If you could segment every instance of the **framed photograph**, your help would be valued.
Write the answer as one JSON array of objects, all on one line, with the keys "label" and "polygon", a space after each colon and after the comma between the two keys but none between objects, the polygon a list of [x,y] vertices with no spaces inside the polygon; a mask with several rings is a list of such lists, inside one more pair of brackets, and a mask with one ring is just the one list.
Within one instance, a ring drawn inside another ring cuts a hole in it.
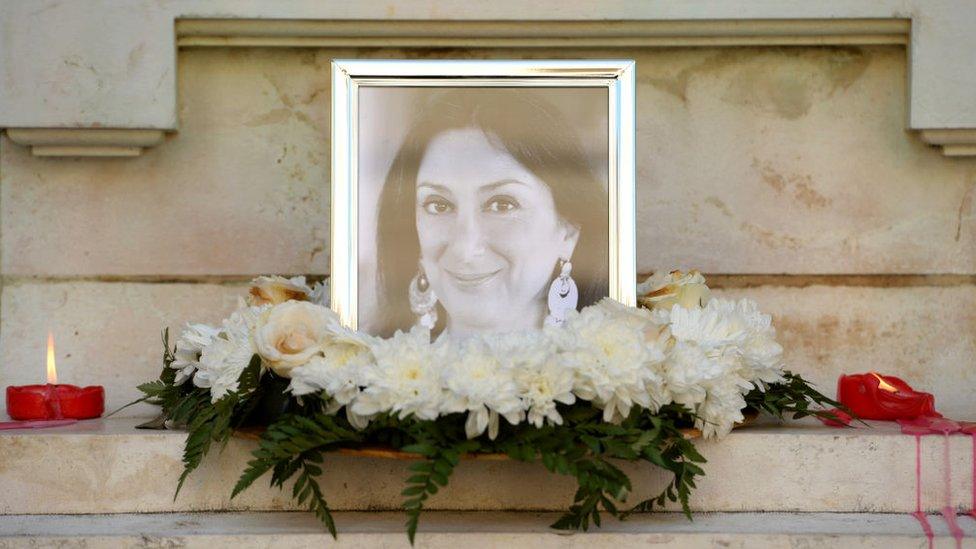
[{"label": "framed photograph", "polygon": [[332,66],[332,148],[331,305],[347,326],[385,337],[418,325],[452,336],[535,329],[562,322],[568,312],[609,297],[635,306],[635,64],[629,60],[491,61],[335,60]]}]

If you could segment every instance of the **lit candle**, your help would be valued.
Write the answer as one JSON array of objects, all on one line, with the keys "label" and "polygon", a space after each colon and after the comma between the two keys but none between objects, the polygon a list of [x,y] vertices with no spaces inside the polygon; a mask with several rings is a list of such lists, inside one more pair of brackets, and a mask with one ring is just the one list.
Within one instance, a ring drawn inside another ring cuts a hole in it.
[{"label": "lit candle", "polygon": [[47,349],[47,385],[8,386],[6,390],[7,413],[15,420],[44,420],[87,419],[99,417],[104,413],[104,388],[100,386],[81,387],[67,384],[58,384],[55,361],[53,334],[49,333]]},{"label": "lit candle", "polygon": [[842,375],[838,381],[837,400],[846,406],[857,416],[862,419],[887,420],[910,419],[920,417],[942,417],[934,408],[934,398],[932,394],[915,390],[901,379],[893,376],[883,376],[873,372],[862,374]]}]

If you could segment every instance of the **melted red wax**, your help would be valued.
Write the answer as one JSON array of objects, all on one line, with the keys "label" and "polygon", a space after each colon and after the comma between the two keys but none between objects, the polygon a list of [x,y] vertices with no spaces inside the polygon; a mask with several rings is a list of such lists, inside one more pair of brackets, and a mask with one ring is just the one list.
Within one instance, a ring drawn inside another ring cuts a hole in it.
[{"label": "melted red wax", "polygon": [[944,436],[943,469],[943,475],[946,497],[946,504],[942,510],[942,516],[948,527],[952,536],[956,541],[957,548],[961,548],[961,542],[964,535],[956,520],[956,511],[952,505],[951,476],[951,467],[949,441],[948,432]]},{"label": "melted red wax", "polygon": [[[930,549],[933,547],[934,534],[931,525],[928,520],[927,515],[923,512],[921,502],[921,434],[915,433],[916,449],[916,511],[911,515],[918,520],[928,541],[928,545]],[[902,431],[905,432],[904,425]]]},{"label": "melted red wax", "polygon": [[852,416],[843,410],[836,408],[828,410],[826,415],[821,415],[815,416],[824,424],[831,427],[846,427],[850,425],[852,421]]},{"label": "melted red wax", "polygon": [[845,427],[851,423],[852,415],[862,419],[868,419],[888,421],[899,421],[917,418],[942,418],[941,414],[934,407],[934,396],[928,393],[914,390],[908,383],[897,377],[868,372],[861,374],[842,375],[838,380],[837,391],[837,401],[845,406],[846,410],[835,408],[822,415],[817,416],[825,425],[836,427]]},{"label": "melted red wax", "polygon": [[917,436],[924,435],[933,435],[937,434],[948,435],[960,431],[962,427],[959,423],[952,420],[940,417],[917,417],[910,419],[900,419],[896,421],[901,427],[903,433]]},{"label": "melted red wax", "polygon": [[[964,533],[957,522],[957,512],[952,503],[951,468],[949,438],[952,434],[968,434],[972,440],[972,500],[969,515],[976,520],[976,422],[957,422],[943,417],[934,407],[934,397],[930,394],[916,391],[900,378],[870,373],[842,376],[838,381],[838,400],[862,419],[895,420],[900,425],[902,433],[916,437],[916,510],[912,515],[920,524],[928,540],[929,548],[933,546],[934,531],[922,506],[922,489],[921,436],[940,435],[944,436],[943,476],[946,498],[941,514],[951,534],[956,539],[956,546],[960,548]],[[848,426],[852,418],[842,410],[830,410],[833,418],[819,417],[828,426],[841,427]]]},{"label": "melted red wax", "polygon": [[973,482],[974,494],[974,509],[969,512],[976,518],[976,467],[976,424],[962,423],[940,417],[920,417],[912,419],[901,419],[897,421],[903,433],[914,436],[916,440],[916,511],[913,515],[920,523],[931,548],[933,544],[933,532],[926,515],[922,510],[921,501],[921,437],[927,435],[940,435],[944,436],[943,459],[943,477],[946,499],[941,514],[951,534],[956,541],[956,546],[960,547],[964,534],[956,519],[957,512],[952,505],[951,474],[951,466],[949,440],[949,435],[956,433],[962,433],[971,434],[974,442],[974,457],[973,462],[974,478]]},{"label": "melted red wax", "polygon": [[918,417],[942,417],[935,409],[933,394],[914,390],[910,385],[898,377],[869,372],[862,374],[843,375],[838,379],[837,400],[859,418],[890,421]]},{"label": "melted red wax", "polygon": [[960,432],[971,436],[972,442],[972,456],[971,460],[972,466],[972,495],[970,515],[976,520],[976,422],[962,422]]}]

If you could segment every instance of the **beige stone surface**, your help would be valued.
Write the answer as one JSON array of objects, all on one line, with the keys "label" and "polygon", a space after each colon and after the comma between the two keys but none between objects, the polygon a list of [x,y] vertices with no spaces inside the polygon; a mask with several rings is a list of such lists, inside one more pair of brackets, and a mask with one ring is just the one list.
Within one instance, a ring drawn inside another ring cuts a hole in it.
[{"label": "beige stone surface", "polygon": [[5,139],[0,146],[0,172],[3,176],[0,219],[3,249],[0,261],[4,274],[80,275],[253,274],[326,272],[328,267],[329,127],[330,82],[327,58],[318,66],[308,64],[310,57],[293,51],[283,56],[230,50],[218,52],[188,52],[180,66],[180,84],[186,97],[180,108],[181,133],[135,159],[39,159]]},{"label": "beige stone surface", "polygon": [[899,376],[917,389],[934,393],[938,410],[957,419],[976,420],[976,370],[973,366],[973,358],[976,354],[976,286],[966,285],[951,287],[922,287],[890,288],[813,286],[805,288],[787,288],[767,287],[718,291],[716,295],[738,299],[744,297],[756,300],[762,310],[773,315],[779,341],[784,346],[786,367],[814,381],[825,394],[834,396],[838,377],[842,374],[874,371]]},{"label": "beige stone surface", "polygon": [[6,140],[0,143],[0,267],[6,275],[167,275],[293,273],[325,273],[329,265],[329,60],[334,57],[422,57],[426,58],[501,57],[634,57],[638,65],[638,262],[640,272],[681,266],[726,273],[976,273],[975,159],[948,159],[903,129],[905,122],[905,51],[898,47],[802,48],[515,50],[184,49],[180,51],[180,133],[137,159],[39,159]]},{"label": "beige stone surface", "polygon": [[[233,310],[243,287],[238,285],[201,284],[141,284],[77,282],[73,283],[29,283],[4,285],[0,301],[0,378],[3,386],[45,383],[45,351],[48,331],[54,335],[59,382],[81,385],[99,384],[105,387],[107,412],[142,396],[134,389],[138,384],[155,379],[162,366],[162,329],[169,327],[173,344],[186,321],[217,323]],[[126,410],[122,414],[153,414],[155,409],[144,404]]]},{"label": "beige stone surface", "polygon": [[639,159],[638,164],[638,271],[646,272],[678,266],[725,273],[917,273],[972,272],[976,264],[976,219],[972,199],[976,178],[976,161],[945,161],[939,153],[898,129],[904,126],[904,52],[897,49],[820,49],[673,51],[664,56],[638,56]]},{"label": "beige stone surface", "polygon": [[[229,494],[257,443],[234,438],[219,455],[213,454],[190,476],[176,500],[172,496],[182,468],[180,458],[186,433],[174,431],[134,431],[135,420],[110,419],[45,430],[0,432],[0,514],[57,514],[231,510],[291,510],[290,488],[270,489],[263,478],[231,502]],[[691,501],[694,510],[733,512],[766,511],[907,513],[915,510],[915,437],[901,434],[895,424],[875,422],[869,428],[834,429],[813,421],[794,426],[758,425],[737,430],[723,440],[702,442],[698,446],[708,462]],[[546,472],[541,465],[507,461],[464,461],[453,474],[449,486],[428,501],[430,510],[561,510],[571,503],[575,485],[571,479]],[[409,462],[335,455],[325,461],[322,487],[333,510],[397,510]],[[945,507],[944,452],[948,443],[953,506],[967,510],[971,502],[972,442],[968,436],[922,438],[922,506],[933,512]],[[648,465],[622,464],[634,483],[632,503],[658,492],[665,478],[664,471]]]},{"label": "beige stone surface", "polygon": [[[623,523],[605,518],[602,526],[585,533],[571,533],[547,528],[559,515],[549,513],[482,512],[476,513],[429,512],[422,517],[416,546],[430,548],[483,547],[608,548],[647,546],[690,549],[722,547],[743,548],[759,547],[770,548],[825,547],[894,549],[919,548],[926,540],[915,519],[907,515],[873,514],[716,513],[696,516],[693,522],[678,514],[635,515]],[[0,518],[0,547],[7,548],[67,544],[69,538],[72,547],[135,546],[209,548],[340,546],[349,548],[408,547],[400,512],[339,512],[335,514],[339,536],[337,545],[309,513],[237,513],[215,513],[143,514],[78,516],[21,516]],[[940,520],[933,517],[934,547],[953,547],[955,543]],[[963,518],[964,547],[976,546],[972,538],[976,524]]]}]

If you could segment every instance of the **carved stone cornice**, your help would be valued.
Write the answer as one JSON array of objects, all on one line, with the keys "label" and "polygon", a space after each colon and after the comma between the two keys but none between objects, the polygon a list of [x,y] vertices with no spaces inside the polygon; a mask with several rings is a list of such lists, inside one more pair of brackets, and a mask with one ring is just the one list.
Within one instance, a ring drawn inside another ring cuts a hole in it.
[{"label": "carved stone cornice", "polygon": [[927,129],[920,132],[922,140],[929,144],[941,147],[944,155],[949,156],[976,156],[976,129]]},{"label": "carved stone cornice", "polygon": [[[899,45],[906,46],[908,127],[949,156],[976,156],[976,93],[976,15],[971,0],[873,0],[869,2],[785,0],[774,2],[751,0],[706,3],[663,0],[624,0],[602,3],[571,0],[456,2],[437,0],[393,0],[381,3],[338,0],[296,0],[292,2],[237,2],[233,0],[183,0],[176,2],[129,0],[126,10],[117,10],[112,2],[59,2],[37,10],[31,2],[0,3],[0,35],[5,36],[0,60],[0,128],[8,127],[13,141],[30,145],[35,154],[133,156],[162,139],[162,132],[175,132],[178,126],[177,49],[195,47],[524,48],[580,48]],[[100,128],[96,130],[63,130],[54,128]]]},{"label": "carved stone cornice", "polygon": [[229,19],[181,19],[176,22],[177,46],[182,47],[462,47],[480,48],[639,47],[685,47],[908,44],[910,29],[910,19],[787,19],[765,20],[697,20],[483,21],[438,20],[416,21]]},{"label": "carved stone cornice", "polygon": [[31,147],[31,151],[34,156],[50,156],[59,157],[68,156],[127,157],[140,155],[144,148],[154,146],[162,142],[165,134],[162,130],[144,129],[52,128],[9,128],[5,131],[12,142]]}]

